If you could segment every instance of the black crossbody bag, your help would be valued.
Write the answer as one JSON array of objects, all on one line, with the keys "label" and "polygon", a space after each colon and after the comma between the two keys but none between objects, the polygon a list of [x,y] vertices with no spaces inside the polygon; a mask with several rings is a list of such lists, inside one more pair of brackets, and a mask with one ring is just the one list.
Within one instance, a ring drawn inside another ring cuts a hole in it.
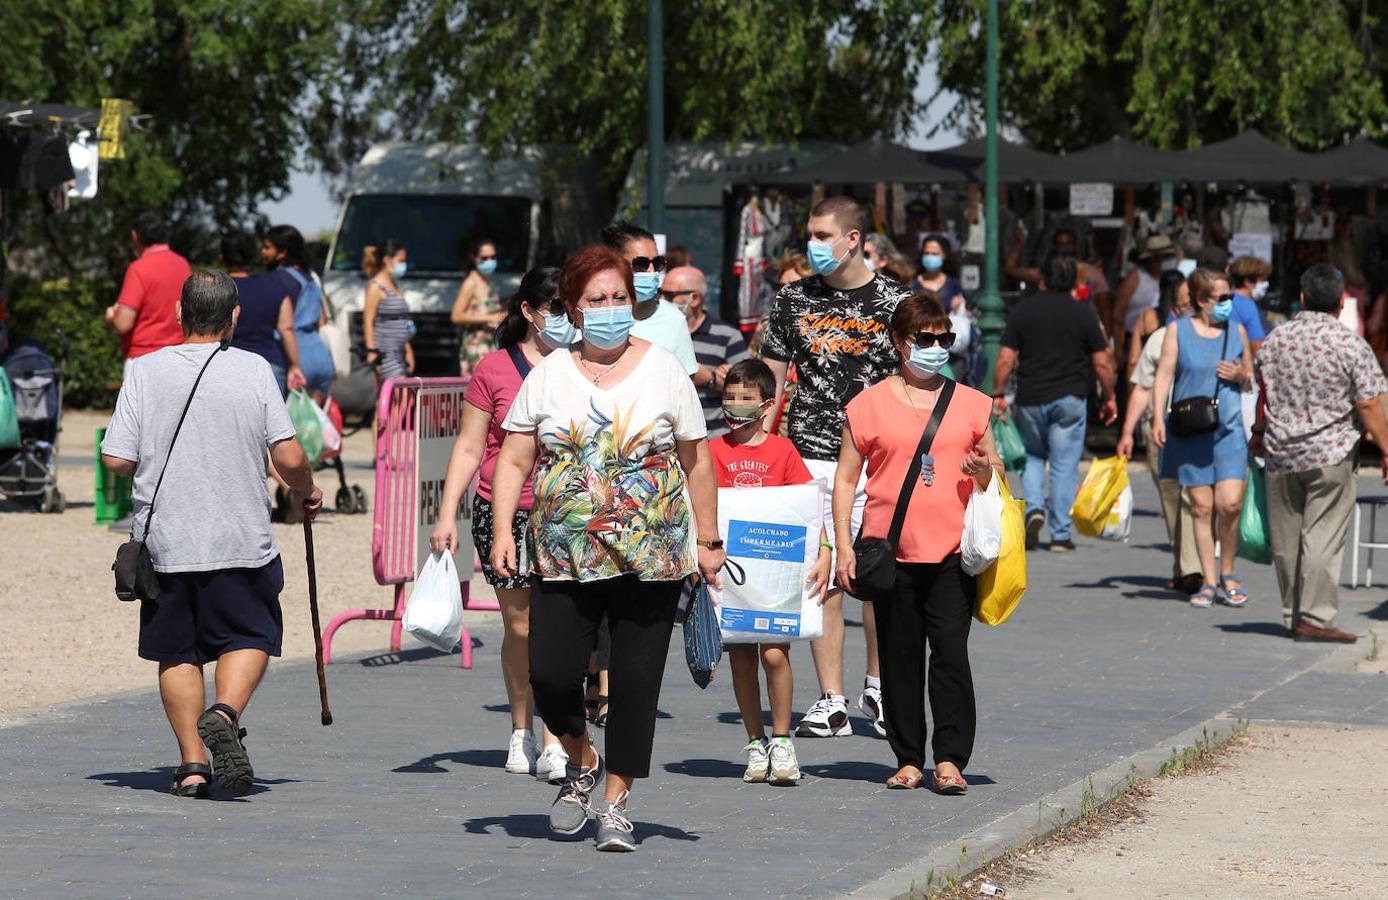
[{"label": "black crossbody bag", "polygon": [[[160,583],[145,541],[134,539],[132,527],[132,539],[119,546],[112,568],[115,578],[115,590],[117,598],[122,601],[155,600],[160,592]],[[172,451],[198,386],[212,359],[230,345],[225,342],[210,355],[194,382],[173,434],[165,462],[150,500],[145,523],[144,535],[147,539],[156,499],[171,457]]]},{"label": "black crossbody bag", "polygon": [[888,600],[894,591],[896,568],[896,552],[914,485],[920,477],[923,456],[929,453],[940,424],[946,412],[955,387],[955,381],[945,379],[932,415],[925,428],[902,485],[887,538],[865,538],[860,535],[854,544],[856,566],[852,590],[853,595],[864,601]]},{"label": "black crossbody bag", "polygon": [[[1170,404],[1167,425],[1172,434],[1183,437],[1194,436],[1211,432],[1217,428],[1219,423],[1219,380],[1216,376],[1215,395],[1207,397],[1203,396],[1192,397]],[[1230,326],[1226,324],[1219,360],[1223,361],[1227,348]]]}]

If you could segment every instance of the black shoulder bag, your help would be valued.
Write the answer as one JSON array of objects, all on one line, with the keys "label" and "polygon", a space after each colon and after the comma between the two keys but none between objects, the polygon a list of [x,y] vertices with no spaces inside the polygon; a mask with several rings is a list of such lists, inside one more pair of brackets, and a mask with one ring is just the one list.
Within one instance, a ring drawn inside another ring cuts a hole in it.
[{"label": "black shoulder bag", "polygon": [[928,454],[940,424],[946,412],[954,390],[955,382],[946,378],[932,414],[925,428],[910,464],[898,498],[889,532],[886,538],[864,538],[860,535],[854,544],[856,566],[851,593],[862,601],[888,600],[894,590],[896,567],[896,551],[915,484],[920,477],[923,456]]},{"label": "black shoulder bag", "polygon": [[[1214,396],[1203,396],[1191,397],[1172,403],[1169,408],[1167,426],[1171,433],[1184,437],[1194,436],[1211,432],[1217,428],[1219,423],[1219,380],[1217,376]],[[1223,361],[1228,343],[1230,324],[1226,323],[1224,339],[1221,346],[1219,361]]]},{"label": "black shoulder bag", "polygon": [[[132,539],[122,544],[118,549],[112,568],[115,578],[115,590],[117,598],[122,601],[155,600],[160,592],[160,584],[151,557],[144,540],[134,540],[132,528]],[[195,380],[172,436],[168,453],[150,501],[145,523],[144,538],[148,538],[155,501],[167,469],[171,453],[202,377],[213,358],[230,345],[224,343],[210,355]]]}]

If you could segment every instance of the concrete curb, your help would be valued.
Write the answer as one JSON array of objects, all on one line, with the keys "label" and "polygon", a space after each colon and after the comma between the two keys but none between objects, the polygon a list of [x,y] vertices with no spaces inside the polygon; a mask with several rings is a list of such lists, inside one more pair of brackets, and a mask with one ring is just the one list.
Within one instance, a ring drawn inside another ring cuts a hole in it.
[{"label": "concrete curb", "polygon": [[1240,729],[1240,720],[1222,714],[1183,731],[1153,747],[1119,761],[1043,798],[1037,805],[1020,809],[937,849],[905,867],[896,870],[847,894],[851,897],[886,897],[922,900],[947,887],[950,876],[959,881],[1010,852],[1046,837],[1081,817],[1087,806],[1104,805],[1128,790],[1133,780],[1155,778],[1165,761],[1202,741],[1220,744]]}]

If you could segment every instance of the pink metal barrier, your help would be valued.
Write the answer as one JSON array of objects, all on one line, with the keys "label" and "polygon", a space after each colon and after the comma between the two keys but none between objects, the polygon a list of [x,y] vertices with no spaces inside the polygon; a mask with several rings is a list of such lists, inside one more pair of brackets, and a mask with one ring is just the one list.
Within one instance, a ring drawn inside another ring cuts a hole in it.
[{"label": "pink metal barrier", "polygon": [[[391,620],[390,651],[399,653],[406,600],[405,584],[414,579],[419,537],[416,531],[417,494],[419,482],[418,434],[416,429],[417,399],[421,388],[455,390],[467,384],[467,378],[406,378],[389,379],[381,386],[377,414],[378,428],[375,473],[372,550],[374,575],[379,585],[395,588],[393,609],[352,609],[339,614],[329,622],[323,634],[324,662],[331,662],[331,641],[338,628],[352,620]],[[473,567],[468,567],[469,580],[461,582],[464,609],[499,611],[496,600],[471,600],[470,579]],[[461,667],[472,668],[471,636],[465,625],[461,637]],[[471,540],[470,534],[459,534],[460,543]]]}]

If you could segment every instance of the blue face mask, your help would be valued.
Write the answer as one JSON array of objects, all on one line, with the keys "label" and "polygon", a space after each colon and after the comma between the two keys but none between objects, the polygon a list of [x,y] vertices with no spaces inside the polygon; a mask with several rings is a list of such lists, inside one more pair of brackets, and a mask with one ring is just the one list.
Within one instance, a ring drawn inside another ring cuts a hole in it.
[{"label": "blue face mask", "polygon": [[664,272],[648,272],[634,273],[633,279],[636,297],[639,302],[648,302],[657,298],[660,289],[663,284]]},{"label": "blue face mask", "polygon": [[630,304],[623,304],[584,309],[583,338],[600,349],[613,349],[621,345],[627,338],[635,322]]},{"label": "blue face mask", "polygon": [[392,269],[392,276],[395,278],[402,278],[406,273],[408,267],[406,261],[402,260],[394,263]]},{"label": "blue face mask", "polygon": [[922,378],[930,377],[936,375],[949,360],[949,350],[935,345],[925,348],[914,346],[905,361],[910,371]]},{"label": "blue face mask", "polygon": [[538,332],[540,339],[551,348],[565,347],[578,340],[578,332],[569,319],[565,312],[546,315],[546,326]]},{"label": "blue face mask", "polygon": [[1209,315],[1210,320],[1215,323],[1223,323],[1227,322],[1231,315],[1233,310],[1233,302],[1229,300],[1217,302]]},{"label": "blue face mask", "polygon": [[498,263],[496,259],[490,259],[484,261],[478,262],[476,266],[477,271],[485,275],[491,275],[496,271]]},{"label": "blue face mask", "polygon": [[925,270],[934,272],[942,269],[944,262],[944,257],[936,254],[923,254],[921,258],[922,265]]},{"label": "blue face mask", "polygon": [[812,268],[818,275],[829,275],[839,267],[841,260],[835,256],[834,248],[839,242],[825,242],[812,240],[807,243],[807,257]]}]

